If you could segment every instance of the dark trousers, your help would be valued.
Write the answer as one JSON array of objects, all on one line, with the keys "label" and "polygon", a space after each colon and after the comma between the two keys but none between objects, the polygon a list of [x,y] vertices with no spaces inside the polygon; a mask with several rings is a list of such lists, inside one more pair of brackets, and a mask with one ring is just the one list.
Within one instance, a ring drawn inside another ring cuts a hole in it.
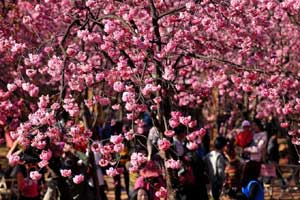
[{"label": "dark trousers", "polygon": [[215,200],[219,200],[222,190],[222,183],[216,182],[212,182],[211,187],[212,195],[214,199]]}]

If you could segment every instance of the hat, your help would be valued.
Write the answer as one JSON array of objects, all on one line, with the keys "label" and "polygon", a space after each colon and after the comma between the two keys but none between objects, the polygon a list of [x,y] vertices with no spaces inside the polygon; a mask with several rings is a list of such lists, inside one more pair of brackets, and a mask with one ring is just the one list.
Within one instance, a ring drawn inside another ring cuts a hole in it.
[{"label": "hat", "polygon": [[160,171],[157,167],[155,163],[152,161],[148,161],[143,169],[140,170],[140,175],[145,178],[156,177],[158,177],[159,176],[161,172]]},{"label": "hat", "polygon": [[222,136],[218,136],[215,140],[214,142],[215,148],[219,150],[226,146],[227,142],[227,139],[226,138]]},{"label": "hat", "polygon": [[250,122],[246,120],[245,119],[242,123],[242,127],[250,126]]}]

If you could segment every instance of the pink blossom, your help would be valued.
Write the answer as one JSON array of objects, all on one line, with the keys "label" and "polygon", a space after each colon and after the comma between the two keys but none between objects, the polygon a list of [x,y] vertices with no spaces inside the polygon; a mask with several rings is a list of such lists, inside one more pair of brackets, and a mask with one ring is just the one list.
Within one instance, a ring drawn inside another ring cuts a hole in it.
[{"label": "pink blossom", "polygon": [[86,6],[89,7],[94,8],[92,7],[96,7],[98,3],[97,2],[96,0],[87,0],[86,2]]},{"label": "pink blossom", "polygon": [[279,125],[283,128],[288,128],[289,127],[289,123],[287,122],[283,122]]},{"label": "pink blossom", "polygon": [[166,67],[164,73],[162,77],[166,80],[171,81],[175,79],[176,78],[175,74],[175,70],[171,67]]},{"label": "pink blossom", "polygon": [[171,116],[174,120],[175,119],[179,121],[179,119],[182,115],[182,113],[177,111],[173,111],[171,112]]},{"label": "pink blossom", "polygon": [[125,105],[125,109],[130,112],[134,111],[136,109],[137,105],[137,104],[129,102],[128,101]]},{"label": "pink blossom", "polygon": [[8,91],[12,92],[16,90],[17,89],[17,85],[13,83],[12,84],[8,83],[7,86]]},{"label": "pink blossom", "polygon": [[123,92],[122,99],[122,101],[127,102],[133,102],[135,99],[135,93],[131,92]]},{"label": "pink blossom", "polygon": [[43,160],[38,163],[39,168],[42,168],[48,165],[50,163],[46,160]]},{"label": "pink blossom", "polygon": [[115,149],[113,150],[117,153],[119,153],[124,150],[124,144],[120,143],[121,144],[115,144],[113,149]]},{"label": "pink blossom", "polygon": [[100,152],[101,146],[102,145],[98,142],[93,142],[91,145],[91,150],[94,152]]},{"label": "pink blossom", "polygon": [[196,131],[196,135],[200,136],[198,137],[203,137],[206,133],[206,129],[204,128],[199,129],[201,130]]},{"label": "pink blossom", "polygon": [[45,151],[47,150],[43,150],[39,157],[40,157],[41,160],[43,160],[47,161],[51,159],[52,155],[52,154],[51,150],[49,150]]},{"label": "pink blossom", "polygon": [[132,167],[128,167],[130,168],[128,169],[130,173],[137,173],[139,170],[138,166],[130,166]]},{"label": "pink blossom", "polygon": [[72,175],[72,171],[69,169],[61,169],[60,172],[61,176],[64,177],[70,177]]},{"label": "pink blossom", "polygon": [[123,92],[125,89],[125,87],[123,83],[119,81],[118,81],[114,83],[113,88],[115,91],[119,92]]},{"label": "pink blossom", "polygon": [[292,139],[292,143],[295,145],[300,145],[300,139],[296,137],[293,137]]},{"label": "pink blossom", "polygon": [[288,131],[288,135],[293,136],[294,136],[298,133],[295,132],[297,131],[292,130]]},{"label": "pink blossom", "polygon": [[168,190],[163,187],[162,187],[158,190],[160,191],[155,192],[155,196],[159,198],[167,198],[168,194],[167,191]]},{"label": "pink blossom", "polygon": [[104,146],[100,148],[100,153],[104,155],[105,156],[110,154],[110,152],[111,154],[113,150],[112,149],[110,145],[104,145]]},{"label": "pink blossom", "polygon": [[106,106],[110,104],[110,99],[106,97],[102,97],[96,96],[96,100],[98,101],[100,105]]},{"label": "pink blossom", "polygon": [[122,143],[124,138],[123,137],[120,133],[119,135],[112,135],[110,139],[110,143],[111,142],[114,144],[118,144]]},{"label": "pink blossom", "polygon": [[63,107],[70,115],[70,116],[74,117],[78,115],[80,111],[78,106],[76,102],[75,104],[75,100],[71,98],[66,98],[65,100],[64,98],[64,103]]},{"label": "pink blossom", "polygon": [[37,71],[38,70],[32,69],[27,69],[26,71],[26,75],[30,78],[32,78],[36,75]]},{"label": "pink blossom", "polygon": [[171,128],[177,128],[175,127],[179,126],[180,122],[177,120],[172,118],[169,120],[169,124]]},{"label": "pink blossom", "polygon": [[176,169],[180,169],[181,167],[181,165],[180,160],[176,160],[178,161],[171,159],[170,159],[166,161],[165,164],[166,168]]},{"label": "pink blossom", "polygon": [[158,104],[162,101],[161,97],[156,97],[152,100],[157,104]]},{"label": "pink blossom", "polygon": [[124,133],[126,139],[128,140],[132,140],[134,138],[134,134],[133,130],[131,130],[129,131]]},{"label": "pink blossom", "polygon": [[115,168],[111,167],[110,168],[106,170],[106,174],[109,176],[113,177],[119,174],[119,173]]},{"label": "pink blossom", "polygon": [[188,126],[188,125],[191,121],[191,116],[183,117],[183,116],[179,118],[179,122],[186,126]]},{"label": "pink blossom", "polygon": [[51,105],[51,109],[56,110],[58,110],[60,107],[59,103],[54,103]]},{"label": "pink blossom", "polygon": [[100,159],[99,163],[98,163],[101,167],[105,167],[108,166],[109,162],[107,159]]},{"label": "pink blossom", "polygon": [[198,148],[198,144],[194,142],[188,142],[186,146],[189,150],[196,150]]},{"label": "pink blossom", "polygon": [[97,73],[95,78],[97,82],[100,82],[101,81],[105,78],[105,74],[103,73]]},{"label": "pink blossom", "polygon": [[168,137],[173,137],[175,134],[176,133],[172,130],[167,130],[164,132],[164,136],[165,135]]},{"label": "pink blossom", "polygon": [[197,120],[194,120],[190,122],[189,121],[188,126],[190,128],[194,128],[197,124]]},{"label": "pink blossom", "polygon": [[20,159],[19,155],[15,154],[11,154],[8,158],[9,162],[10,165],[14,166],[20,163]]},{"label": "pink blossom", "polygon": [[30,178],[33,180],[37,181],[43,176],[37,171],[31,171],[30,174]]},{"label": "pink blossom", "polygon": [[170,141],[165,138],[161,139],[159,139],[157,143],[160,150],[161,150],[165,151],[169,149],[171,145]]},{"label": "pink blossom", "polygon": [[112,104],[112,109],[115,110],[119,110],[120,109],[120,105],[118,104],[114,104],[113,106]]},{"label": "pink blossom", "polygon": [[191,133],[186,136],[187,140],[192,141],[194,141],[196,139],[197,135],[196,136],[195,132],[193,132]]},{"label": "pink blossom", "polygon": [[140,153],[138,153],[134,152],[134,154],[133,152],[130,158],[130,161],[132,166],[139,166],[144,163],[147,162],[147,158],[144,154]]},{"label": "pink blossom", "polygon": [[43,96],[39,97],[38,107],[41,108],[46,108],[49,103],[49,95],[46,96],[42,95]]},{"label": "pink blossom", "polygon": [[76,174],[74,178],[73,176],[73,181],[75,184],[79,184],[84,181],[84,176],[81,174],[77,175]]}]

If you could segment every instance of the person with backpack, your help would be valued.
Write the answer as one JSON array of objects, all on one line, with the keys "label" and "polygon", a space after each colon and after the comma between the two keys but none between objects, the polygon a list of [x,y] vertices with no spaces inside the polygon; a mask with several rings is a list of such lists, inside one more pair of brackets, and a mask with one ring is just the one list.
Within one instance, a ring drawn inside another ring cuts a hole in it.
[{"label": "person with backpack", "polygon": [[227,139],[223,136],[219,136],[215,139],[214,144],[215,150],[213,150],[209,153],[206,155],[205,160],[206,166],[211,187],[212,197],[213,195],[214,200],[219,200],[221,194],[222,188],[225,178],[225,172],[224,174],[226,163],[226,159],[224,155],[223,156],[224,147],[225,147],[227,143]]}]

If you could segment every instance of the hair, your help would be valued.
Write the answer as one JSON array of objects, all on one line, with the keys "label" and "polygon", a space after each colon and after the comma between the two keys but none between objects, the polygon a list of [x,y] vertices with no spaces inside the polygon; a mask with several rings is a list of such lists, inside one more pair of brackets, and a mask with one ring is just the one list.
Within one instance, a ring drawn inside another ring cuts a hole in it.
[{"label": "hair", "polygon": [[254,119],[254,122],[257,127],[261,130],[264,130],[264,127],[261,121],[262,120]]},{"label": "hair", "polygon": [[135,189],[130,196],[130,200],[140,200],[138,198],[138,194],[140,190],[144,191],[148,198],[149,200],[149,192],[144,188],[137,188],[139,189]]},{"label": "hair", "polygon": [[183,125],[179,125],[178,127],[174,128],[175,135],[185,134],[186,132],[186,127]]},{"label": "hair", "polygon": [[242,172],[242,185],[244,186],[248,184],[250,180],[256,180],[260,175],[261,166],[258,162],[250,160],[251,161],[248,161],[244,164]]},{"label": "hair", "polygon": [[226,138],[222,136],[219,136],[215,139],[214,144],[215,148],[218,150],[219,150],[226,146],[227,142],[227,139]]}]

